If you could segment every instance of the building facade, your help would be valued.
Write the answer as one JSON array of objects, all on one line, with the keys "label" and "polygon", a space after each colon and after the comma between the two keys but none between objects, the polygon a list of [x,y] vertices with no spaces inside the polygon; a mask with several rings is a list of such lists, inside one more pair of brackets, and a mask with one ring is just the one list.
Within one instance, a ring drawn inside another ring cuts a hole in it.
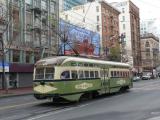
[{"label": "building facade", "polygon": [[119,41],[119,23],[118,19],[119,11],[115,9],[106,2],[104,1],[94,1],[94,2],[74,7],[70,10],[60,13],[60,17],[65,20],[75,25],[80,26],[87,29],[91,30],[100,34],[100,56],[106,58],[109,56],[111,56],[110,54],[113,50],[115,54],[116,53],[117,53],[115,58],[118,56],[120,56]]},{"label": "building facade", "polygon": [[124,49],[125,47],[125,51],[123,51],[124,58],[124,62],[126,62],[132,65],[138,73],[142,71],[141,62],[141,54],[140,35],[140,23],[139,12],[139,8],[129,0],[127,1],[116,3],[112,3],[112,5],[118,9],[122,13],[119,16],[119,20],[120,34],[123,34],[125,36],[124,40],[125,44]]},{"label": "building facade", "polygon": [[142,64],[143,72],[153,72],[153,71],[159,64],[159,38],[152,34],[152,33],[149,33],[141,35],[141,48],[142,60]]},{"label": "building facade", "polygon": [[[5,9],[3,9],[5,16],[2,18],[6,21],[4,25],[8,26],[6,30],[1,30],[4,32],[3,37],[3,38],[5,49],[4,48],[5,54],[5,62],[9,64],[9,71],[6,75],[6,80],[8,80],[8,86],[12,88],[12,80],[17,81],[17,86],[22,87],[32,86],[32,81],[33,65],[35,62],[41,58],[49,56],[55,55],[58,48],[58,37],[57,32],[59,28],[59,4],[57,0],[5,0],[5,1],[2,5],[3,5]],[[1,58],[2,60],[2,55]]]},{"label": "building facade", "polygon": [[75,6],[82,5],[86,3],[87,3],[88,0],[59,0],[60,10],[61,11],[65,11],[70,9]]}]

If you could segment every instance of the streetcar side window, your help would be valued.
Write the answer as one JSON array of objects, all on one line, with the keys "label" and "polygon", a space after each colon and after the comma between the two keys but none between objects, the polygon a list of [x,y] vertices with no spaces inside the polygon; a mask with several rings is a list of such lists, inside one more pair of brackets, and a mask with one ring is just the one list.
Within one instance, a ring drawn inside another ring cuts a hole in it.
[{"label": "streetcar side window", "polygon": [[70,79],[70,72],[68,71],[63,71],[61,74],[61,79]]},{"label": "streetcar side window", "polygon": [[109,71],[105,70],[105,77],[108,77],[108,72]]},{"label": "streetcar side window", "polygon": [[98,71],[95,71],[95,78],[99,78],[99,76]]},{"label": "streetcar side window", "polygon": [[85,78],[89,78],[89,71],[85,71]]},{"label": "streetcar side window", "polygon": [[116,75],[116,71],[114,71],[114,73],[113,77],[116,77],[117,73]]},{"label": "streetcar side window", "polygon": [[125,79],[125,72],[123,72],[123,76]]},{"label": "streetcar side window", "polygon": [[120,75],[121,73],[121,77],[123,77],[123,72],[121,70]]},{"label": "streetcar side window", "polygon": [[119,73],[121,72],[117,71],[117,77],[120,77],[120,74]]},{"label": "streetcar side window", "polygon": [[113,71],[111,71],[111,77],[115,76],[114,75]]},{"label": "streetcar side window", "polygon": [[94,71],[90,71],[90,78],[94,78],[95,76],[94,75]]},{"label": "streetcar side window", "polygon": [[77,79],[78,77],[77,71],[71,71],[72,79]]},{"label": "streetcar side window", "polygon": [[83,79],[84,78],[84,74],[83,71],[79,71],[79,79]]},{"label": "streetcar side window", "polygon": [[101,70],[100,72],[100,76],[103,77],[104,77],[104,70]]},{"label": "streetcar side window", "polygon": [[35,77],[35,79],[44,79],[44,68],[36,68]]}]

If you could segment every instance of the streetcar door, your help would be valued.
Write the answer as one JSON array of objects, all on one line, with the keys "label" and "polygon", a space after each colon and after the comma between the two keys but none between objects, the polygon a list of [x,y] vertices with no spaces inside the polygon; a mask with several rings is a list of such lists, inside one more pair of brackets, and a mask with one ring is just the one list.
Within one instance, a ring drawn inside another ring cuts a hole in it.
[{"label": "streetcar door", "polygon": [[102,87],[102,91],[103,93],[107,93],[109,89],[108,84],[109,79],[108,81],[109,77],[108,79],[108,69],[101,69],[101,81],[102,79],[101,83]]}]

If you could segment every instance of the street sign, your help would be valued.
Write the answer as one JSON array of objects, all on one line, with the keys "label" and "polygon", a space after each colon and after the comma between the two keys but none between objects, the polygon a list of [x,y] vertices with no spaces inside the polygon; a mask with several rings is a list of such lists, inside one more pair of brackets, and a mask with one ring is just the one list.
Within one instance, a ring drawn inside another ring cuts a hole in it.
[{"label": "street sign", "polygon": [[[4,63],[5,72],[9,72],[9,64],[8,63]],[[3,65],[1,61],[0,64],[0,72],[3,72]]]}]

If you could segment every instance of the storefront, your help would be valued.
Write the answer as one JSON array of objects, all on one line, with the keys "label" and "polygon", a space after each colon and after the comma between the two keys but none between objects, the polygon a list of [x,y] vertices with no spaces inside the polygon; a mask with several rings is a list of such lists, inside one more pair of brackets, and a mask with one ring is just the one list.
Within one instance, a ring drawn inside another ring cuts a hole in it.
[{"label": "storefront", "polygon": [[12,88],[24,87],[28,87],[32,86],[33,76],[33,71],[34,65],[32,64],[26,64],[14,63],[10,63],[9,68],[9,87]]}]

